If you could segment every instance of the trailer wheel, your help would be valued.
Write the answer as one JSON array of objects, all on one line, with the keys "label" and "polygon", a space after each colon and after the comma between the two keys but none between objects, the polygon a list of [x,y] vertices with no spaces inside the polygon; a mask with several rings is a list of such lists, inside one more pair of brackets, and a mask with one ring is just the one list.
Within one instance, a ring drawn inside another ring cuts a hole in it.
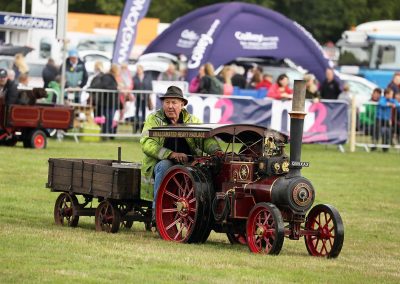
[{"label": "trailer wheel", "polygon": [[16,145],[18,141],[18,138],[14,135],[9,139],[7,140],[3,143],[7,146],[12,147]]},{"label": "trailer wheel", "polygon": [[306,247],[310,255],[330,258],[334,258],[339,255],[343,245],[344,237],[344,226],[340,215],[336,208],[330,205],[324,204],[319,204],[312,208],[308,214],[305,226],[305,230],[310,230],[315,232],[315,234],[309,235],[305,235],[305,241]]},{"label": "trailer wheel", "polygon": [[248,218],[246,226],[247,241],[250,251],[255,253],[274,254],[278,255],[283,245],[284,237],[284,225],[281,213],[277,207],[270,203],[258,203],[251,211]]},{"label": "trailer wheel", "polygon": [[41,130],[37,129],[35,130],[29,131],[24,133],[23,138],[23,144],[25,148],[43,149],[46,148],[47,144],[47,137],[45,132]]},{"label": "trailer wheel", "polygon": [[156,221],[157,229],[161,237],[165,240],[184,243],[192,242],[192,236],[197,237],[196,231],[200,224],[201,218],[199,211],[201,204],[198,196],[199,184],[195,182],[195,178],[184,166],[173,166],[166,174],[161,183],[156,200]]},{"label": "trailer wheel", "polygon": [[70,227],[77,227],[79,220],[79,216],[75,214],[79,203],[75,195],[71,195],[67,193],[61,193],[57,199],[55,203],[54,212],[54,220],[57,225],[66,225]]},{"label": "trailer wheel", "polygon": [[112,203],[108,201],[102,201],[98,206],[95,213],[95,221],[96,231],[104,231],[108,233],[114,233],[118,232],[120,224],[120,212],[117,207],[117,206]]},{"label": "trailer wheel", "polygon": [[120,226],[121,228],[130,229],[132,228],[134,221],[132,220],[121,220]]},{"label": "trailer wheel", "polygon": [[120,228],[122,228],[129,229],[133,227],[134,221],[129,219],[129,218],[130,217],[126,218],[127,213],[133,209],[133,206],[129,204],[122,203],[117,205],[118,209],[120,213],[121,220],[120,224]]},{"label": "trailer wheel", "polygon": [[246,245],[247,243],[247,241],[246,234],[242,233],[235,234],[233,233],[228,233],[230,232],[226,233],[227,237],[229,241],[232,245],[237,244]]}]

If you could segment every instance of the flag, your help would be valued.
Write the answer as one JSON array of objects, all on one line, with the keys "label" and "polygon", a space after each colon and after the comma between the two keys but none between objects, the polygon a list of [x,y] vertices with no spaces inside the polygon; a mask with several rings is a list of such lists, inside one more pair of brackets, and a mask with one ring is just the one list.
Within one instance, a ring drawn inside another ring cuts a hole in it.
[{"label": "flag", "polygon": [[113,54],[112,63],[121,64],[128,61],[131,50],[135,42],[137,26],[140,19],[142,19],[147,13],[151,0],[127,0],[125,3],[124,9],[121,17],[114,47]]}]

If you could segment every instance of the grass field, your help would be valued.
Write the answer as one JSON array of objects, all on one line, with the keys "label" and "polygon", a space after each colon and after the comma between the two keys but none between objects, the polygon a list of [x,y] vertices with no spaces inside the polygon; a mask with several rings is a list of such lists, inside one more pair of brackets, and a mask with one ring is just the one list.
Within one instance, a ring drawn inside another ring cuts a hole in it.
[{"label": "grass field", "polygon": [[75,281],[79,283],[178,283],[395,283],[400,283],[400,155],[393,151],[386,153],[379,152],[367,153],[360,151],[353,153],[339,153],[334,146],[306,145],[303,149],[302,160],[311,162],[309,168],[303,169],[302,173],[313,182],[316,189],[316,203],[328,203],[334,205],[342,215],[345,228],[345,239],[342,251],[337,260],[309,257],[303,241],[291,241],[286,239],[280,256],[255,255],[249,252],[247,246],[230,245],[225,235],[212,233],[206,244],[178,244],[162,241],[157,234],[146,232],[142,223],[135,224],[134,229],[121,231],[117,234],[96,233],[94,229],[94,217],[81,217],[78,228],[58,227],[53,222],[53,206],[58,195],[45,188],[47,177],[47,159],[53,157],[100,158],[117,159],[117,146],[122,146],[123,160],[139,161],[142,155],[137,141],[124,141],[77,144],[71,141],[58,142],[52,139],[45,150],[24,149],[21,144],[12,148],[0,147],[0,283],[63,283]]}]

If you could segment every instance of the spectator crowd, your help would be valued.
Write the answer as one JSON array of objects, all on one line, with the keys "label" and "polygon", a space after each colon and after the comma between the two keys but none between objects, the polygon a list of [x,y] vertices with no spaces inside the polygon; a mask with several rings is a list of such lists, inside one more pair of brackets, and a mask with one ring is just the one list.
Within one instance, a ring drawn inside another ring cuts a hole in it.
[{"label": "spectator crowd", "polygon": [[[155,109],[154,102],[151,98],[152,80],[171,81],[185,81],[186,69],[177,70],[175,64],[170,64],[165,72],[161,73],[156,77],[152,74],[144,70],[143,66],[137,64],[135,74],[132,74],[127,64],[118,65],[112,64],[109,70],[105,70],[102,61],[95,62],[93,74],[89,75],[86,69],[85,64],[79,57],[77,50],[70,49],[65,63],[65,88],[64,101],[77,104],[87,104],[93,106],[94,110],[95,121],[100,125],[102,133],[116,133],[118,122],[124,119],[124,114],[131,109],[135,109],[130,119],[133,123],[133,133],[139,132],[142,130],[147,111]],[[213,65],[208,62],[200,67],[198,73],[189,83],[189,92],[202,94],[231,96],[242,90],[254,91],[266,98],[278,100],[291,100],[293,96],[293,91],[290,86],[288,74],[280,74],[276,79],[262,68],[254,64],[248,69],[234,64],[224,66],[217,74]],[[370,135],[374,144],[381,142],[386,145],[394,144],[394,137],[400,144],[400,72],[396,72],[386,90],[375,89],[371,95],[370,101],[364,106],[366,111],[359,113],[358,121],[360,129],[364,131],[366,135]],[[321,99],[346,101],[349,106],[349,116],[352,99],[352,90],[348,84],[342,85],[332,69],[327,69],[325,78],[322,82],[318,82],[313,74],[305,74],[303,79],[306,83],[306,98],[318,103]],[[29,68],[22,54],[16,54],[12,67],[8,70],[0,69],[0,88],[4,97],[5,90],[10,90],[10,101],[17,101],[15,90],[29,86]],[[45,103],[56,103],[60,101],[62,80],[61,75],[62,67],[56,65],[54,60],[50,58],[42,71],[43,87],[49,90]],[[86,97],[83,96],[82,88],[87,88]]]}]

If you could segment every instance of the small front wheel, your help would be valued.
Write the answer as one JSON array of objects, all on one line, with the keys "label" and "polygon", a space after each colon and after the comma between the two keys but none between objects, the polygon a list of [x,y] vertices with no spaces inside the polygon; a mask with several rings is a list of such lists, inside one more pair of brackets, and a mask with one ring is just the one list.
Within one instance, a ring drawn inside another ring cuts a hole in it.
[{"label": "small front wheel", "polygon": [[246,226],[247,241],[250,251],[255,253],[272,254],[278,255],[283,245],[284,237],[284,223],[279,209],[274,204],[264,203],[257,203],[251,211],[248,218]]},{"label": "small front wheel", "polygon": [[338,256],[342,248],[344,239],[344,226],[340,214],[333,206],[325,204],[319,204],[312,208],[308,214],[304,229],[315,233],[311,234],[305,235],[305,241],[306,247],[310,255],[315,256],[319,256],[331,258],[334,258]]}]

